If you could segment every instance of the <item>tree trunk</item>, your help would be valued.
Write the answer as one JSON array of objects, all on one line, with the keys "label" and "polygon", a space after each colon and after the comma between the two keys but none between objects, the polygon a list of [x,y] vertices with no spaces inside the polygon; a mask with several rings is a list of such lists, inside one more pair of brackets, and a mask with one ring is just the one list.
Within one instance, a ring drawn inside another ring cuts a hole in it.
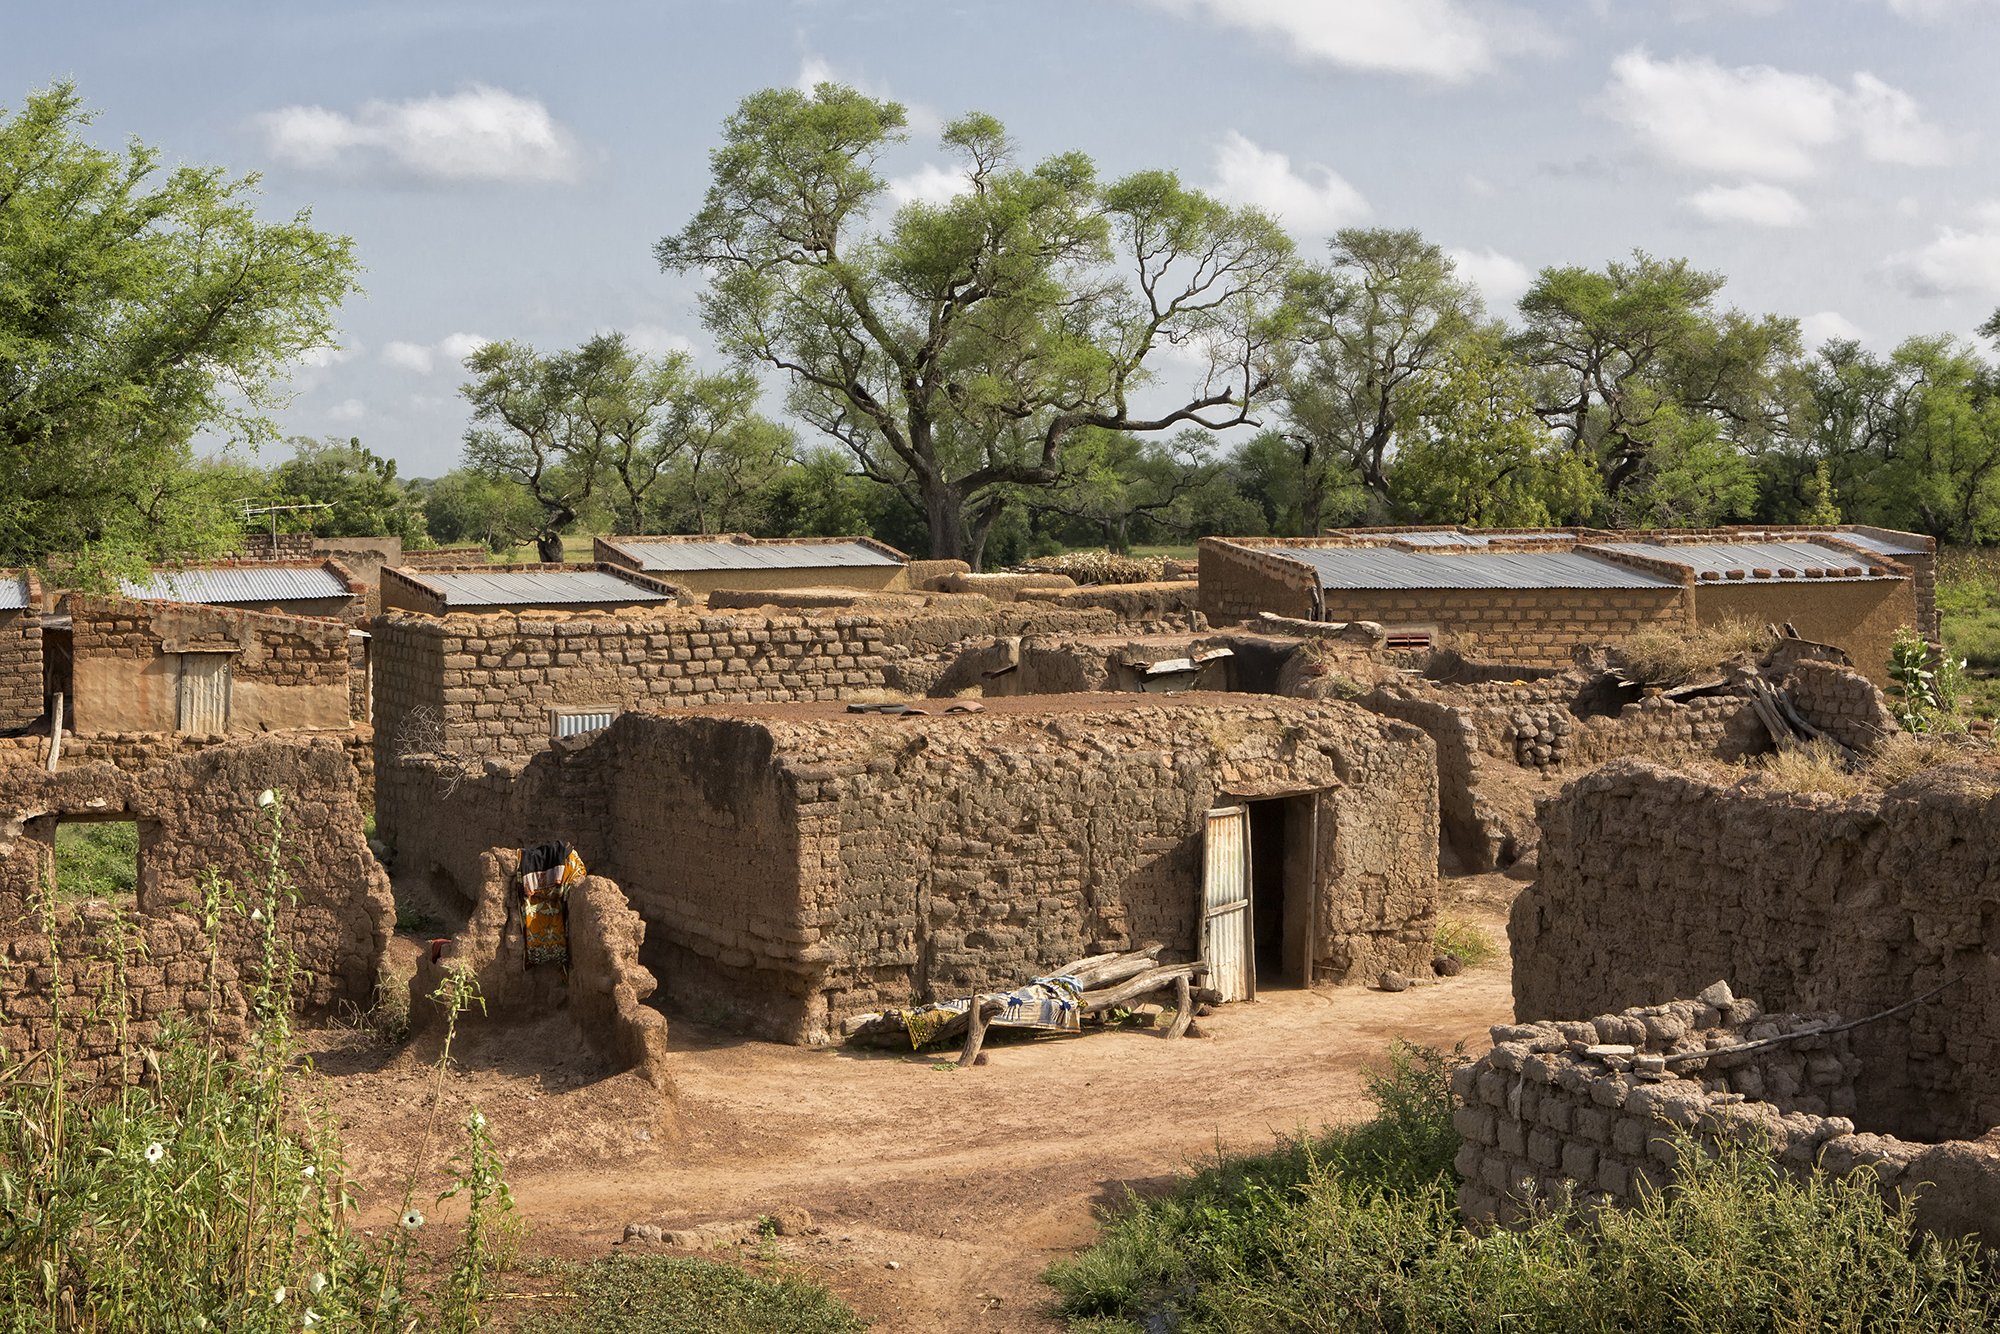
[{"label": "tree trunk", "polygon": [[944,481],[926,479],[921,488],[930,543],[930,555],[935,559],[964,559],[976,572],[980,567],[980,553],[971,541],[965,525],[965,498],[958,488]]},{"label": "tree trunk", "polygon": [[544,563],[559,564],[563,563],[564,557],[563,539],[559,532],[545,531],[537,535],[537,545],[539,560]]}]

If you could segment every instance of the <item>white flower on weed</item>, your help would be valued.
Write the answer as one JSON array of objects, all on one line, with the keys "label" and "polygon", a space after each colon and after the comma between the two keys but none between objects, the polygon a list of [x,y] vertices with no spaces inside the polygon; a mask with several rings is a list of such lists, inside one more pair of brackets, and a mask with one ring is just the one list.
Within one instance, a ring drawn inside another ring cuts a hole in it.
[{"label": "white flower on weed", "polygon": [[256,799],[256,803],[259,808],[268,809],[276,805],[278,798],[274,789],[266,788],[259,793]]},{"label": "white flower on weed", "polygon": [[486,1128],[487,1120],[481,1111],[473,1110],[467,1120],[467,1130],[476,1133]]},{"label": "white flower on weed", "polygon": [[284,1304],[288,1296],[287,1287],[280,1286],[273,1291],[272,1300],[274,1306],[280,1306]]},{"label": "white flower on weed", "polygon": [[308,1308],[302,1313],[301,1324],[303,1328],[312,1328],[320,1324],[320,1317],[312,1309]]},{"label": "white flower on weed", "polygon": [[161,1142],[155,1141],[148,1145],[144,1153],[145,1160],[150,1164],[156,1164],[163,1160],[167,1151]]},{"label": "white flower on weed", "polygon": [[314,1273],[311,1277],[308,1284],[309,1290],[312,1294],[317,1295],[325,1290],[328,1284],[328,1280],[326,1275],[323,1271]]},{"label": "white flower on weed", "polygon": [[413,1208],[406,1211],[400,1219],[400,1224],[406,1231],[413,1232],[421,1228],[425,1221],[424,1215],[418,1210]]},{"label": "white flower on weed", "polygon": [[309,1164],[303,1167],[301,1174],[303,1178],[310,1179],[316,1176],[316,1169],[314,1165]]},{"label": "white flower on weed", "polygon": [[261,922],[265,919],[260,907],[251,911],[250,920],[254,922]]}]

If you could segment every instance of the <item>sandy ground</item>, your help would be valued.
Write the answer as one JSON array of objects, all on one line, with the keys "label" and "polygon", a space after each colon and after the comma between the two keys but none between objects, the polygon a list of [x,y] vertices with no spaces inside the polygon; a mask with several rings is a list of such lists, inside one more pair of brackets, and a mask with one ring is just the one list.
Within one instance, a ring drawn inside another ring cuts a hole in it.
[{"label": "sandy ground", "polygon": [[[1038,1277],[1050,1262],[1091,1243],[1096,1212],[1221,1152],[1265,1149],[1278,1137],[1367,1114],[1363,1076],[1398,1036],[1436,1046],[1477,1045],[1512,1009],[1503,957],[1441,984],[1393,994],[1362,988],[1272,992],[1201,1020],[1205,1036],[1172,1042],[1141,1028],[989,1047],[989,1064],[960,1072],[927,1055],[814,1050],[747,1041],[677,1019],[672,1030],[677,1099],[669,1101],[634,1076],[599,1077],[561,1017],[524,1030],[470,1032],[433,1113],[434,1076],[415,1051],[393,1051],[358,1035],[325,1034],[318,1062],[372,1216],[387,1216],[413,1160],[442,1161],[457,1123],[476,1105],[496,1128],[518,1207],[532,1225],[528,1254],[602,1256],[634,1221],[678,1228],[804,1207],[816,1230],[763,1247],[832,1288],[887,1334],[1006,1334],[1059,1330]],[[1486,877],[1456,882],[1461,910],[1504,940],[1501,911],[1517,884]]]}]

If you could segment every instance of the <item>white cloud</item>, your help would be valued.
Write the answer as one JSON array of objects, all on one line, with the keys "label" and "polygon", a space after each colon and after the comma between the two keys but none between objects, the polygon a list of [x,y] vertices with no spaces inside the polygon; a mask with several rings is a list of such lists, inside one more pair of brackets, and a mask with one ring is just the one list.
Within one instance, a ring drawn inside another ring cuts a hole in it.
[{"label": "white cloud", "polygon": [[352,359],[361,349],[358,343],[347,347],[331,346],[314,347],[296,357],[294,365],[316,370],[326,369]]},{"label": "white cloud", "polygon": [[288,106],[256,117],[267,151],[280,162],[306,170],[351,173],[381,172],[438,183],[567,181],[577,176],[581,157],[575,140],[540,101],[476,83],[456,93],[393,102],[372,100],[350,114],[315,106]]},{"label": "white cloud", "polygon": [[350,397],[338,402],[324,414],[328,421],[339,423],[352,423],[363,419],[367,413],[366,405],[358,399]]},{"label": "white cloud", "polygon": [[1490,249],[1453,248],[1446,251],[1458,275],[1474,284],[1480,291],[1489,309],[1496,314],[1511,311],[1532,283],[1534,276],[1527,266],[1514,258]]},{"label": "white cloud", "polygon": [[1498,55],[1547,44],[1547,35],[1531,17],[1487,0],[1322,0],[1150,0],[1153,4],[1181,14],[1197,13],[1217,23],[1250,31],[1273,41],[1293,58],[1357,69],[1427,77],[1447,82],[1460,82],[1493,69]]},{"label": "white cloud", "polygon": [[1807,349],[1815,349],[1831,340],[1862,340],[1864,331],[1837,311],[1821,311],[1800,318],[1799,322],[1802,341]]},{"label": "white cloud", "polygon": [[1766,183],[1752,182],[1734,186],[1714,185],[1682,200],[1686,206],[1707,220],[1720,223],[1743,223],[1770,228],[1788,228],[1804,225],[1810,217],[1805,206],[1789,189]]},{"label": "white cloud", "polygon": [[432,344],[421,344],[405,341],[393,341],[384,345],[380,355],[384,362],[397,368],[425,375],[441,364],[456,369],[466,358],[491,340],[476,334],[454,332]]},{"label": "white cloud", "polygon": [[1260,207],[1274,213],[1295,235],[1322,235],[1366,217],[1370,208],[1359,192],[1331,169],[1315,163],[1295,169],[1289,156],[1260,146],[1238,132],[1230,130],[1215,154],[1213,189],[1217,195],[1232,202]]},{"label": "white cloud", "polygon": [[1885,0],[1890,11],[1902,18],[1920,21],[1935,21],[1966,11],[1986,7],[1992,0]]},{"label": "white cloud", "polygon": [[887,184],[888,192],[900,207],[916,201],[938,206],[970,190],[970,181],[964,172],[926,163],[912,173],[890,179]]},{"label": "white cloud", "polygon": [[1725,67],[1707,57],[1657,61],[1637,48],[1615,58],[1604,102],[1612,117],[1625,124],[1657,156],[1682,166],[1751,178],[1796,180],[1816,173],[1827,151],[1852,140],[1866,157],[1880,161],[1930,166],[1946,159],[1948,146],[1942,134],[1925,120],[1914,99],[1872,75],[1858,72],[1847,89],[1819,76],[1784,71],[1768,66]]},{"label": "white cloud", "polygon": [[1980,206],[1970,228],[1940,227],[1938,237],[1926,246],[1892,255],[1886,263],[1890,274],[1902,289],[1916,296],[1933,297],[1968,295],[2000,298],[2000,201]]},{"label": "white cloud", "polygon": [[629,347],[643,355],[657,357],[677,353],[693,353],[696,349],[694,342],[685,335],[661,325],[641,323],[624,330]]}]

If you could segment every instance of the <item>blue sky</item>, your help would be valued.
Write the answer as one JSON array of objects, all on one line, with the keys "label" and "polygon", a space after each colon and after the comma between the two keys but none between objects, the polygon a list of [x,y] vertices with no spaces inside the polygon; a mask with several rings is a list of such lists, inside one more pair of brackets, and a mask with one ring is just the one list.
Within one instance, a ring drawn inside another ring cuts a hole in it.
[{"label": "blue sky", "polygon": [[935,127],[969,108],[999,115],[1029,157],[1080,147],[1108,174],[1161,165],[1230,197],[1274,208],[1308,251],[1341,224],[1413,225],[1451,249],[1502,312],[1541,265],[1603,262],[1640,247],[1728,273],[1728,303],[1801,317],[1809,341],[1838,332],[1886,349],[1913,332],[1968,332],[2000,304],[2000,181],[1994,62],[2000,51],[2000,0],[994,0],[706,0],[702,3],[263,3],[17,5],[0,51],[0,107],[61,77],[77,82],[106,144],[139,137],[174,159],[258,172],[273,215],[310,205],[319,224],[356,238],[368,290],[344,309],[342,350],[299,368],[287,431],[358,436],[417,476],[454,467],[465,422],[457,358],[482,338],[519,338],[550,349],[618,328],[646,347],[706,349],[690,286],[659,273],[649,249],[697,208],[720,121],[749,90],[830,76],[910,105],[912,141],[888,164],[905,196],[948,188]]}]

